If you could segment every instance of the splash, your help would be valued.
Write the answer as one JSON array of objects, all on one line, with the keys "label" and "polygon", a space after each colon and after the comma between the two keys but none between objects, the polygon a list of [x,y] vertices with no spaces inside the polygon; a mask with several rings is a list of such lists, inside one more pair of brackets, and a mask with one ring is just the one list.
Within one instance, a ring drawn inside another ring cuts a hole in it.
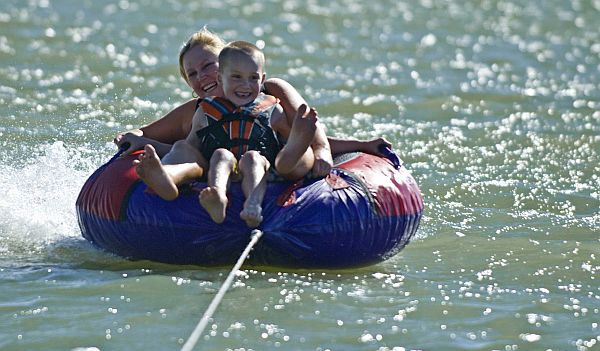
[{"label": "splash", "polygon": [[[0,199],[0,257],[20,257],[25,259],[38,257],[42,254],[47,254],[48,248],[55,249],[66,242],[80,241],[80,232],[78,227],[75,209],[75,203],[78,193],[86,179],[99,164],[102,152],[94,151],[86,147],[68,148],[60,140],[52,144],[36,145],[33,150],[26,150],[24,154],[29,156],[26,160],[3,162],[0,166],[0,187],[3,191],[3,195]],[[5,160],[9,157],[1,157]]]}]

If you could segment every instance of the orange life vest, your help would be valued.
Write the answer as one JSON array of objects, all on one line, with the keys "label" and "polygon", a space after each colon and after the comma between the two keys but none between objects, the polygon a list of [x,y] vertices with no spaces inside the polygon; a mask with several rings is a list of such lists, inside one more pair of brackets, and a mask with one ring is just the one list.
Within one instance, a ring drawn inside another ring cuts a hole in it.
[{"label": "orange life vest", "polygon": [[227,99],[219,97],[209,97],[201,100],[200,105],[203,109],[208,121],[208,126],[196,132],[201,142],[200,150],[207,162],[217,148],[224,148],[229,150],[239,159],[248,150],[257,150],[274,165],[275,157],[282,148],[282,144],[271,127],[270,120],[271,115],[278,101],[275,97],[261,93],[255,100],[243,106],[237,107]]}]

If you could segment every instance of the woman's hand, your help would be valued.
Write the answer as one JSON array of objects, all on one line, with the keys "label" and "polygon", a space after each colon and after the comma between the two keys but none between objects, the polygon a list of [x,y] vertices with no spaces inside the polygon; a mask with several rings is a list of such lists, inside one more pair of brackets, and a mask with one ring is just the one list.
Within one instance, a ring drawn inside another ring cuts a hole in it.
[{"label": "woman's hand", "polygon": [[385,156],[379,151],[379,147],[380,145],[384,145],[389,148],[392,149],[392,144],[384,138],[383,137],[379,137],[374,139],[368,140],[362,142],[363,144],[360,150],[361,151],[363,152],[381,156]]},{"label": "woman's hand", "polygon": [[121,156],[125,156],[130,154],[133,152],[143,148],[143,147],[150,142],[147,138],[143,137],[143,131],[138,129],[134,129],[126,132],[122,132],[117,134],[113,140],[113,141],[117,146],[122,151]]}]

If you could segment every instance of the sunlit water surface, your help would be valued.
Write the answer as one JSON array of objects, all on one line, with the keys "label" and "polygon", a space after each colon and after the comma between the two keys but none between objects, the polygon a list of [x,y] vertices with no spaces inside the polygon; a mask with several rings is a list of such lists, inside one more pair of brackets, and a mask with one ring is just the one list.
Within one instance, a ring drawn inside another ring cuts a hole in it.
[{"label": "sunlit water surface", "polygon": [[116,151],[111,141],[116,132],[151,122],[192,95],[178,75],[177,52],[190,33],[205,24],[228,40],[245,39],[265,46],[268,75],[288,79],[318,111],[330,135],[366,138],[383,135],[392,142],[421,187],[427,209],[417,236],[399,255],[375,266],[345,271],[295,271],[250,267],[239,274],[197,346],[197,350],[600,350],[599,234],[600,230],[600,10],[600,1],[514,1],[398,0],[268,1],[96,1],[5,0],[0,7],[0,343],[1,350],[176,350],[182,346],[230,270],[133,262],[102,252],[81,238],[73,205],[84,180]]}]

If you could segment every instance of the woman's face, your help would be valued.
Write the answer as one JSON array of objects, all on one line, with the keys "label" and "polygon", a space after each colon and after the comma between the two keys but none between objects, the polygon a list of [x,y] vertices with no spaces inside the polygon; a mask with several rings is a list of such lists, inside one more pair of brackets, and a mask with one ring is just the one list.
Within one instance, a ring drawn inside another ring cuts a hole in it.
[{"label": "woman's face", "polygon": [[182,61],[183,68],[188,80],[188,84],[199,97],[202,98],[209,96],[222,96],[223,94],[222,90],[218,84],[217,80],[218,66],[218,57],[214,53],[199,45],[197,45],[188,50],[184,55]]}]

